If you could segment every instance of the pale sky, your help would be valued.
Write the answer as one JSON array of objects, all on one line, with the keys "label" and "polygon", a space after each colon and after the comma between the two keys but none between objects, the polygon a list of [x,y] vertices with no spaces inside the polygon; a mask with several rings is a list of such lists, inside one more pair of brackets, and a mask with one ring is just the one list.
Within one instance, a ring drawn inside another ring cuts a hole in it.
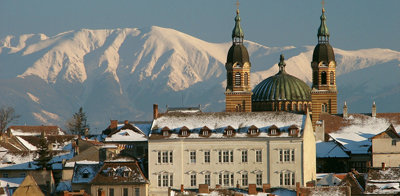
[{"label": "pale sky", "polygon": [[[87,0],[0,0],[0,39],[9,34],[18,35],[28,33],[43,33],[51,37],[62,32],[85,28],[94,29],[117,28],[143,28],[155,25],[175,29],[209,42],[224,42],[231,41],[230,35],[233,27],[236,7],[236,0]],[[331,43],[334,47],[348,50],[368,48],[387,48],[400,51],[400,0],[326,0],[325,5],[328,27],[331,34]],[[320,23],[321,7],[321,0],[240,0],[240,14],[246,39],[268,46],[292,46],[315,45],[317,41],[316,33]]]}]

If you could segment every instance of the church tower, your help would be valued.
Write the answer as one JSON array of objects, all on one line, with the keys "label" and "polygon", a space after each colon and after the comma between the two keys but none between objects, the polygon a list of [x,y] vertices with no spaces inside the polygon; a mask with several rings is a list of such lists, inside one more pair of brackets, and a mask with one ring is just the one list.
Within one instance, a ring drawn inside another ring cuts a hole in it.
[{"label": "church tower", "polygon": [[334,52],[332,47],[329,43],[329,39],[330,35],[326,23],[325,9],[322,7],[321,23],[317,33],[318,39],[318,43],[315,48],[313,54],[313,59],[311,63],[312,71],[312,80],[313,80],[311,93],[312,107],[312,118],[313,126],[315,126],[315,122],[319,120],[321,113],[337,114],[337,99],[336,76],[336,64]]},{"label": "church tower", "polygon": [[227,84],[225,93],[226,99],[226,112],[251,112],[252,107],[251,102],[252,93],[250,85],[250,72],[251,64],[249,60],[248,52],[246,48],[243,44],[244,34],[240,24],[239,9],[236,10],[237,14],[235,18],[235,24],[234,28],[232,32],[232,45],[228,52],[227,61],[225,65],[227,72]]}]

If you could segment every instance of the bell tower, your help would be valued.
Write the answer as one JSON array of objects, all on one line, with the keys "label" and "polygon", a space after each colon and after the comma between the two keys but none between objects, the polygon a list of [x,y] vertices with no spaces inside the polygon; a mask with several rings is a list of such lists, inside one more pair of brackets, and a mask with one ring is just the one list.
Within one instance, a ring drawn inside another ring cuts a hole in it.
[{"label": "bell tower", "polygon": [[332,47],[329,43],[329,39],[330,35],[326,23],[325,9],[322,7],[322,14],[320,18],[321,22],[320,26],[318,30],[318,43],[315,48],[313,54],[313,59],[311,63],[312,71],[312,80],[313,80],[311,93],[312,105],[312,118],[313,126],[315,126],[315,122],[319,120],[321,113],[337,114],[337,99],[336,76],[336,64],[334,52]]},{"label": "bell tower", "polygon": [[249,60],[248,52],[246,48],[243,44],[244,34],[240,24],[239,8],[238,7],[236,11],[235,24],[234,28],[232,32],[232,45],[229,50],[225,66],[227,71],[227,84],[225,93],[226,99],[226,112],[251,112],[252,107],[251,104],[251,99],[252,93],[250,85],[250,72],[251,64]]}]

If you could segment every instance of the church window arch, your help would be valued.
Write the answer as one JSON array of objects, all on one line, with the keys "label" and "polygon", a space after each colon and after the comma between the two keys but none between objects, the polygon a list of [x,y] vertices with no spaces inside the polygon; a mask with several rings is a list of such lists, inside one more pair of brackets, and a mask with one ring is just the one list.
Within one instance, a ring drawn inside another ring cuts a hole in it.
[{"label": "church window arch", "polygon": [[287,105],[287,111],[291,111],[291,104],[290,101]]},{"label": "church window arch", "polygon": [[293,103],[293,110],[296,111],[297,111],[297,104],[295,103]]},{"label": "church window arch", "polygon": [[246,73],[248,72],[244,73],[244,85],[247,86],[248,84],[248,73]]},{"label": "church window arch", "polygon": [[330,73],[330,85],[334,85],[334,73],[332,70]]},{"label": "church window arch", "polygon": [[321,85],[326,85],[327,83],[327,74],[324,70],[322,73],[321,71]]},{"label": "church window arch", "polygon": [[235,75],[235,85],[237,86],[241,86],[241,74],[238,72],[236,72]]},{"label": "church window arch", "polygon": [[279,110],[284,111],[285,109],[285,103],[283,102],[281,102],[281,109]]},{"label": "church window arch", "polygon": [[299,103],[299,111],[302,111],[303,110],[303,106],[302,103]]}]

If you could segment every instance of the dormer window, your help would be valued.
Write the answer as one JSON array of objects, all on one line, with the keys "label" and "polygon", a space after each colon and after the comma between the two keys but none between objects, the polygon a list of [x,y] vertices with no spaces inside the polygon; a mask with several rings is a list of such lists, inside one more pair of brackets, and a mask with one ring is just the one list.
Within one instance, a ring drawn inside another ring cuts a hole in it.
[{"label": "dormer window", "polygon": [[280,134],[280,131],[278,127],[274,125],[272,125],[269,129],[269,135],[274,135],[275,136]]},{"label": "dormer window", "polygon": [[167,127],[164,127],[161,131],[163,136],[166,137],[170,136],[169,135],[169,131],[171,130]]},{"label": "dormer window", "polygon": [[299,128],[295,125],[293,125],[289,127],[289,136],[297,136],[299,132]]},{"label": "dormer window", "polygon": [[83,172],[82,177],[85,178],[89,178],[89,174],[88,170],[85,169]]},{"label": "dormer window", "polygon": [[206,137],[210,136],[211,130],[206,126],[204,126],[200,131],[200,135],[204,137]]},{"label": "dormer window", "polygon": [[180,136],[186,137],[189,136],[189,129],[185,126],[183,126],[180,130]]},{"label": "dormer window", "polygon": [[229,126],[225,129],[225,135],[228,136],[233,136],[234,132],[235,129],[233,127]]},{"label": "dormer window", "polygon": [[251,125],[253,126],[249,127],[248,134],[252,135],[256,135],[258,133],[258,129],[255,125]]}]

